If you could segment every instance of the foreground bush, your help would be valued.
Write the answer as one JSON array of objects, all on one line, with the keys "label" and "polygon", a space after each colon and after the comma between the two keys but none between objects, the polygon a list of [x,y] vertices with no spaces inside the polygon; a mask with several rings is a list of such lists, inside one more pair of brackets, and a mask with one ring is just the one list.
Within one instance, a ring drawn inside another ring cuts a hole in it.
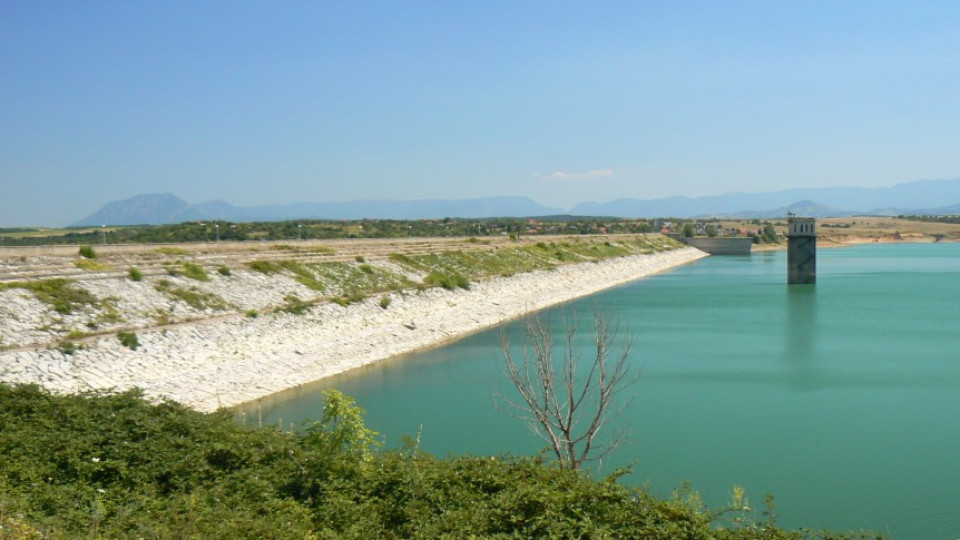
[{"label": "foreground bush", "polygon": [[20,537],[182,538],[340,538],[479,537],[646,538],[802,538],[806,536],[747,519],[725,519],[726,528],[718,527],[720,513],[704,509],[693,496],[661,501],[642,491],[531,460],[472,457],[436,459],[411,449],[384,453],[377,449],[376,435],[363,426],[361,410],[342,394],[330,392],[320,420],[297,434],[241,426],[227,413],[201,414],[172,403],[149,405],[136,391],[111,395],[53,396],[32,386],[0,386],[0,526]]}]

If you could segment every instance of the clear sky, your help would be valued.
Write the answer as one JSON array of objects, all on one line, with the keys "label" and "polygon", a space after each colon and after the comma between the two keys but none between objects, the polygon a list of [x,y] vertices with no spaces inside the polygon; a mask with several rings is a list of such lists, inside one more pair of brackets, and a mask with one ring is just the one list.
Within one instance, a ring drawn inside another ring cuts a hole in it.
[{"label": "clear sky", "polygon": [[575,2],[495,1],[193,2],[81,2],[0,0],[0,226],[66,224],[92,213],[104,203],[144,193],[172,192],[192,204],[219,197],[237,205],[358,199],[464,198],[520,194],[546,204],[570,209],[576,202],[773,190],[801,186],[884,186],[925,178],[960,177],[960,2],[848,1]]}]

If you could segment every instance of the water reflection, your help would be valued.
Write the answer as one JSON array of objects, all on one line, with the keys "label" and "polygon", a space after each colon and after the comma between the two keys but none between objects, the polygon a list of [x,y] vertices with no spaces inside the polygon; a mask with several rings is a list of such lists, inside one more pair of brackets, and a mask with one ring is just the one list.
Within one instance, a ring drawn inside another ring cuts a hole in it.
[{"label": "water reflection", "polygon": [[786,287],[786,309],[787,313],[783,355],[792,387],[798,390],[812,390],[823,386],[821,374],[816,365],[817,338],[816,321],[817,317],[816,300],[816,285],[791,285]]}]

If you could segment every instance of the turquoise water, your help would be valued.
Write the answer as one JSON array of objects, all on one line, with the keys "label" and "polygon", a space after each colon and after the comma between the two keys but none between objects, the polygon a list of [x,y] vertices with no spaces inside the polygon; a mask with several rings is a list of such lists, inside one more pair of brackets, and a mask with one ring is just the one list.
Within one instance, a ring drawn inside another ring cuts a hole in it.
[{"label": "turquoise water", "polygon": [[[583,331],[589,330],[595,308],[615,315],[635,338],[632,357],[642,372],[629,408],[617,421],[629,432],[628,440],[602,463],[601,474],[629,464],[634,472],[624,481],[648,486],[663,496],[687,481],[712,505],[726,502],[734,484],[745,486],[755,508],[762,507],[763,494],[774,493],[782,526],[841,529],[872,529],[903,538],[956,538],[960,533],[960,359],[957,310],[960,305],[960,244],[880,245],[818,251],[818,285],[786,287],[785,252],[760,253],[751,258],[713,257],[571,303],[558,309],[576,309]],[[290,423],[319,416],[318,390],[331,385],[354,396],[367,411],[368,426],[384,434],[389,445],[422,429],[422,448],[437,454],[535,454],[543,445],[498,404],[497,393],[509,391],[498,368],[497,330],[475,334],[453,344],[337,377],[312,390],[290,393],[264,403],[265,421]]]}]

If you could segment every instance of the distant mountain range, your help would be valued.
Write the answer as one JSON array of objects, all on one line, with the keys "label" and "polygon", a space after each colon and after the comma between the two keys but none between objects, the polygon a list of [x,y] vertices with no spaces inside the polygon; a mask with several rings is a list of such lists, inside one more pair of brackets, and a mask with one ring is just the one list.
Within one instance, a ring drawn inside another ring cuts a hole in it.
[{"label": "distant mountain range", "polygon": [[674,197],[662,199],[621,199],[604,203],[587,202],[579,204],[569,211],[544,206],[526,197],[498,197],[454,200],[432,199],[398,201],[372,200],[341,202],[315,202],[239,207],[222,200],[217,200],[191,205],[172,194],[149,194],[109,203],[95,213],[73,224],[77,226],[159,224],[204,220],[251,221],[273,221],[297,219],[416,219],[508,217],[533,217],[566,214],[587,216],[634,217],[731,217],[748,218],[781,217],[789,212],[812,217],[836,217],[852,215],[960,214],[960,179],[945,180],[922,180],[881,188],[842,187],[830,188],[805,188],[757,193],[734,193],[704,197]]},{"label": "distant mountain range", "polygon": [[331,219],[335,220],[372,219],[440,219],[446,217],[471,218],[537,216],[566,213],[561,209],[544,206],[524,197],[500,197],[454,200],[433,199],[398,201],[374,200],[362,201],[298,203],[244,207],[234,206],[222,199],[191,205],[171,194],[149,194],[109,203],[95,213],[73,224],[75,226],[162,224],[206,220],[223,220],[236,222],[289,220],[294,219]]},{"label": "distant mountain range", "polygon": [[571,213],[581,215],[702,217],[713,216],[742,217],[768,217],[783,216],[787,210],[794,209],[794,213],[818,217],[833,217],[858,214],[887,215],[926,213],[941,213],[945,203],[960,203],[960,179],[946,180],[922,180],[880,188],[845,187],[825,188],[803,188],[757,193],[733,193],[698,198],[680,197],[646,200],[622,199],[605,203],[582,203],[573,208]]}]

